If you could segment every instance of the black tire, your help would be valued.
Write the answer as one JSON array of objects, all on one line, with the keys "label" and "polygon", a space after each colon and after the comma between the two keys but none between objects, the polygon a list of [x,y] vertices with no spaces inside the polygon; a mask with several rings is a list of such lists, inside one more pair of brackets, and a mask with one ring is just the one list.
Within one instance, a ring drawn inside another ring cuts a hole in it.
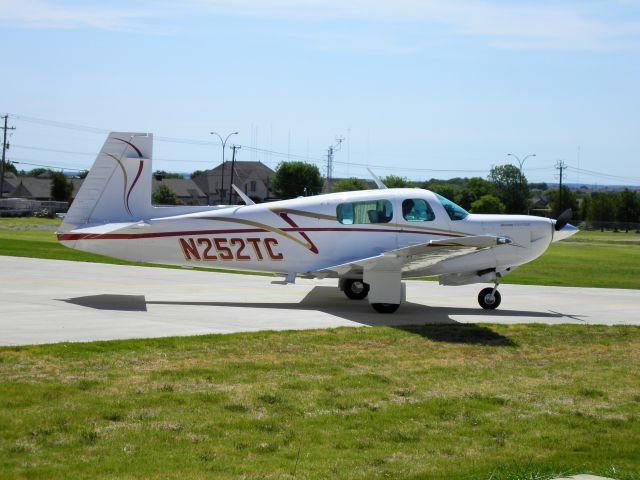
[{"label": "black tire", "polygon": [[356,300],[361,300],[367,297],[369,292],[370,288],[369,284],[365,283],[361,280],[353,279],[348,279],[344,281],[343,290],[345,294],[349,299]]},{"label": "black tire", "polygon": [[383,313],[388,314],[393,313],[398,310],[400,304],[382,303],[371,303],[372,307],[379,313]]},{"label": "black tire", "polygon": [[494,288],[488,287],[481,290],[478,296],[478,301],[480,305],[483,309],[496,309],[500,305],[501,301],[501,297],[500,292],[496,290],[493,296],[493,301],[491,301],[491,294]]}]

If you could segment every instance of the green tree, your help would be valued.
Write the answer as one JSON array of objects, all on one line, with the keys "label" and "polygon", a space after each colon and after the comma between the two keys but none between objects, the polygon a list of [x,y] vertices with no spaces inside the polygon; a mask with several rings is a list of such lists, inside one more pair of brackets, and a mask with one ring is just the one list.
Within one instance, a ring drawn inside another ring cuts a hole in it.
[{"label": "green tree", "polygon": [[483,196],[488,195],[497,196],[496,187],[488,181],[479,177],[471,177],[457,194],[455,201],[462,207],[466,209],[470,209],[472,204]]},{"label": "green tree", "polygon": [[298,161],[292,162],[283,162],[279,164],[274,175],[271,179],[271,188],[279,198],[286,199],[319,194],[322,190],[323,182],[320,172],[317,166],[309,163]]},{"label": "green tree", "polygon": [[584,195],[581,202],[580,203],[579,207],[578,218],[582,220],[586,220],[587,219],[589,215],[590,203],[591,199],[590,195]]},{"label": "green tree", "polygon": [[593,192],[589,201],[588,220],[594,223],[595,226],[604,230],[605,223],[612,222],[615,220],[616,204],[616,199],[612,192]]},{"label": "green tree", "polygon": [[26,172],[26,176],[33,177],[37,177],[43,174],[44,173],[52,173],[50,169],[38,167]]},{"label": "green tree", "polygon": [[578,214],[578,204],[575,192],[563,185],[562,190],[562,204],[560,206],[559,189],[553,189],[545,191],[545,196],[549,202],[549,206],[551,209],[551,216],[556,219],[562,212],[569,208],[571,208],[574,214]]},{"label": "green tree", "polygon": [[192,179],[201,175],[205,172],[201,170],[196,170],[190,174],[190,178]]},{"label": "green tree", "polygon": [[82,179],[85,179],[87,176],[89,172],[89,170],[83,170],[79,172],[78,173],[78,177]]},{"label": "green tree", "polygon": [[499,198],[491,194],[487,194],[482,196],[471,204],[471,213],[483,213],[487,214],[491,213],[496,214],[500,214],[505,213],[506,207]]},{"label": "green tree", "polygon": [[18,174],[17,170],[14,164],[8,160],[4,162],[4,170],[5,174],[8,173],[12,173],[16,175]]},{"label": "green tree", "polygon": [[499,198],[504,204],[506,208],[506,213],[516,214],[527,213],[527,206],[529,195],[528,182],[518,167],[510,165],[504,165],[496,166],[491,169],[488,179],[495,187]]},{"label": "green tree", "polygon": [[629,227],[629,223],[639,222],[640,210],[640,200],[636,192],[625,188],[619,195],[618,207],[616,216],[618,221],[622,223],[624,228],[628,233]]},{"label": "green tree", "polygon": [[160,184],[155,190],[152,195],[152,200],[153,204],[160,205],[177,205],[179,202],[177,197],[175,193],[168,185],[164,184]]},{"label": "green tree", "polygon": [[63,172],[51,172],[51,190],[50,188],[51,197],[56,201],[68,201],[71,197],[73,193],[73,183],[67,179]]},{"label": "green tree", "polygon": [[530,189],[535,189],[539,190],[544,191],[548,190],[548,185],[546,182],[542,182],[532,183],[530,181],[529,185]]},{"label": "green tree", "polygon": [[457,202],[457,196],[461,190],[459,186],[449,183],[445,181],[430,181],[427,185],[427,189],[439,194],[452,201]]},{"label": "green tree", "polygon": [[369,188],[364,180],[353,177],[349,178],[340,180],[333,184],[332,191],[335,192],[350,191],[365,190]]},{"label": "green tree", "polygon": [[389,175],[381,179],[384,184],[389,188],[403,188],[410,187],[410,183],[407,178],[394,175]]},{"label": "green tree", "polygon": [[182,179],[183,177],[180,173],[167,172],[163,170],[157,170],[153,172],[153,176],[157,179],[163,178]]}]

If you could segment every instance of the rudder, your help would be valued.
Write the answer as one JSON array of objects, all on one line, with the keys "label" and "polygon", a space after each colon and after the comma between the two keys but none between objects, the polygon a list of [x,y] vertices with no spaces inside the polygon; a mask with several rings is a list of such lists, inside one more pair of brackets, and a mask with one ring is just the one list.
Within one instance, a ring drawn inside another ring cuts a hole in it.
[{"label": "rudder", "polygon": [[148,133],[111,132],[106,140],[69,210],[61,227],[61,231],[68,231],[83,225],[110,222],[130,222],[139,220],[150,214],[152,208],[151,201],[151,179],[153,134]]}]

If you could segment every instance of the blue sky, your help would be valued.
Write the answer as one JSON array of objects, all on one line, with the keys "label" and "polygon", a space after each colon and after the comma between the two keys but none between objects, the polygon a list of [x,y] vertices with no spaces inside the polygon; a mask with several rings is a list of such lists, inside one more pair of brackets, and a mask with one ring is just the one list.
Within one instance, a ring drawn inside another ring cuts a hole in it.
[{"label": "blue sky", "polygon": [[[5,46],[1,81],[0,112],[14,114],[9,123],[15,126],[9,158],[20,162],[88,169],[104,139],[103,130],[151,131],[165,140],[155,142],[155,167],[179,172],[208,168],[221,161],[221,149],[209,132],[240,132],[233,140],[245,147],[239,151],[239,160],[261,160],[274,168],[279,161],[304,158],[319,164],[338,135],[346,138],[335,158],[334,176],[367,176],[364,165],[371,165],[380,176],[394,173],[414,179],[485,175],[492,165],[510,162],[507,152],[521,156],[536,153],[524,163],[529,181],[556,181],[555,161],[562,159],[571,167],[566,173],[569,182],[640,185],[640,1],[577,2],[368,0],[351,2],[332,0],[198,0],[178,2],[0,1],[0,26]],[[96,132],[53,125],[50,121],[99,128]],[[187,139],[194,142],[171,142],[168,138]]]}]

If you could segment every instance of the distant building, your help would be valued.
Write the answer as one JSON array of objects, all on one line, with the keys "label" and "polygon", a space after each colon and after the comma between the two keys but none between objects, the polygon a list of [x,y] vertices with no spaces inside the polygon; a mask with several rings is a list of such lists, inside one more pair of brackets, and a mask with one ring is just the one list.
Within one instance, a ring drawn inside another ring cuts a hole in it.
[{"label": "distant building", "polygon": [[546,198],[542,195],[536,195],[528,200],[528,210],[529,214],[534,215],[544,216],[548,214],[551,210],[548,202]]},{"label": "distant building", "polygon": [[181,203],[187,205],[207,205],[207,196],[198,186],[193,180],[189,179],[163,178],[161,181],[154,178],[152,182],[152,191],[155,191],[159,186],[163,184],[169,187],[174,192]]},{"label": "distant building", "polygon": [[[51,179],[49,173],[44,173],[37,177],[21,176],[16,176],[12,174],[6,174],[4,188],[4,198],[16,198],[41,201],[51,201]],[[187,205],[207,205],[207,197],[194,181],[190,179],[165,179],[159,180],[153,179],[152,190],[155,191],[161,184],[165,184],[174,192],[181,203]],[[84,180],[79,178],[67,178],[74,186],[71,198],[72,201],[77,194]]]},{"label": "distant building", "polygon": [[5,178],[5,184],[9,184],[11,188],[9,192],[5,192],[5,196],[9,198],[21,198],[33,200],[51,200],[51,178],[43,177],[20,177],[15,175],[9,178]]},{"label": "distant building", "polygon": [[[254,161],[236,161],[233,179],[233,183],[257,203],[273,196],[269,187],[271,178],[275,173],[272,169],[260,162]],[[209,204],[224,203],[228,202],[231,177],[231,162],[225,162],[224,166],[221,164],[210,170],[204,172],[198,176],[192,179],[206,195]],[[232,191],[232,203],[238,203],[238,196]]]}]

